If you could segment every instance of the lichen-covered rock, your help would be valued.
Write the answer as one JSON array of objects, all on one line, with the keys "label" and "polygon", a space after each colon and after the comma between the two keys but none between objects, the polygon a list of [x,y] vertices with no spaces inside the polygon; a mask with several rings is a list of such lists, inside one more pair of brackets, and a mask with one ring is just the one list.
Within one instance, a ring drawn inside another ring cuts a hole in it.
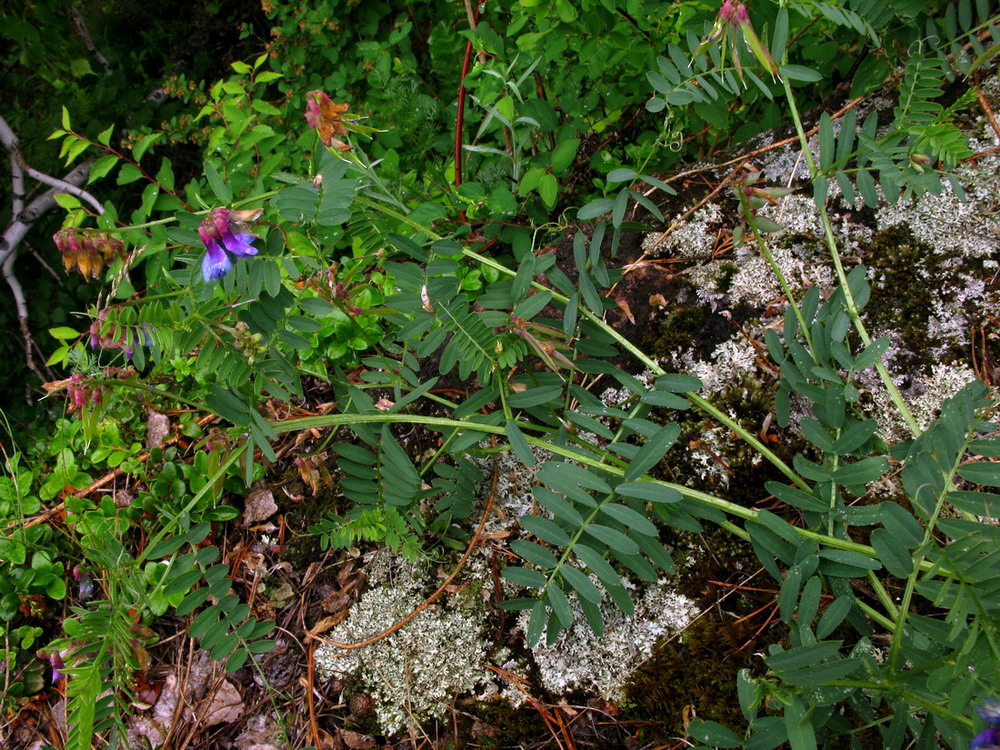
[{"label": "lichen-covered rock", "polygon": [[[480,635],[483,625],[483,612],[459,612],[430,606],[401,629],[371,645],[345,652],[325,644],[315,650],[316,667],[321,675],[354,675],[375,700],[375,712],[379,725],[388,734],[432,717],[442,717],[455,696],[474,689],[489,678],[484,666],[487,648]],[[421,604],[424,598],[418,578],[410,572],[371,588],[352,608],[347,619],[325,635],[330,640],[346,643],[356,643],[381,633]]]}]

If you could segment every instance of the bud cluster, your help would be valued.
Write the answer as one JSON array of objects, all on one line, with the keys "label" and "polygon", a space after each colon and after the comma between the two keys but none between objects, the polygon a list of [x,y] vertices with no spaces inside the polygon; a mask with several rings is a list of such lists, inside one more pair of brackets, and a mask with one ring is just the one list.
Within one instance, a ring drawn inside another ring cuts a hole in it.
[{"label": "bud cluster", "polygon": [[307,105],[305,117],[309,126],[316,130],[325,146],[341,152],[349,151],[352,147],[348,144],[340,140],[336,136],[347,136],[348,131],[342,118],[349,108],[348,103],[336,104],[325,92],[314,90],[307,93]]},{"label": "bud cluster", "polygon": [[233,329],[229,329],[236,339],[235,345],[242,350],[249,364],[254,364],[260,355],[266,354],[268,349],[266,345],[262,343],[264,337],[259,333],[249,333],[248,326],[244,321],[238,321],[235,325]]},{"label": "bud cluster", "polygon": [[56,232],[53,239],[62,256],[63,263],[67,274],[75,269],[86,279],[99,277],[106,264],[110,264],[116,253],[124,262],[125,252],[123,243],[106,232],[70,227]]},{"label": "bud cluster", "polygon": [[103,386],[90,383],[84,375],[77,373],[70,376],[67,386],[67,392],[70,398],[69,407],[70,412],[84,408],[89,404],[100,405],[103,401]]}]

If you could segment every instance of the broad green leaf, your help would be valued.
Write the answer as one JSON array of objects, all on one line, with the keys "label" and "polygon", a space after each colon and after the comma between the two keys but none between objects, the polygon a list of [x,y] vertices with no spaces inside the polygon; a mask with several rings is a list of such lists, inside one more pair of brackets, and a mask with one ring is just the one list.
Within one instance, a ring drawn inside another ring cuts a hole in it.
[{"label": "broad green leaf", "polygon": [[573,163],[580,143],[580,139],[568,139],[560,143],[552,153],[551,164],[553,174],[560,174]]},{"label": "broad green leaf", "polygon": [[771,481],[765,483],[765,490],[784,502],[804,510],[823,512],[829,510],[829,503],[824,502],[811,493],[807,493],[797,488]]},{"label": "broad green leaf", "polygon": [[511,406],[515,408],[530,408],[558,400],[562,397],[563,389],[559,386],[540,386],[520,392],[513,393],[508,397],[508,401]]},{"label": "broad green leaf", "polygon": [[673,423],[666,425],[650,438],[646,442],[632,459],[624,475],[625,482],[630,482],[637,479],[658,464],[663,457],[680,435],[680,426]]},{"label": "broad green leaf", "polygon": [[863,352],[856,358],[854,365],[856,370],[863,370],[879,361],[882,355],[888,348],[890,341],[888,337],[880,337],[867,346]]},{"label": "broad green leaf", "polygon": [[799,65],[784,65],[779,68],[779,73],[790,80],[794,81],[809,82],[816,82],[822,80],[822,75],[818,72],[809,68]]},{"label": "broad green leaf", "polygon": [[787,573],[784,581],[781,586],[778,597],[779,613],[783,622],[791,624],[792,620],[792,616],[795,610],[798,599],[802,578],[802,572],[799,566],[793,566]]},{"label": "broad green leaf", "polygon": [[232,192],[215,167],[207,158],[203,163],[204,172],[214,195],[222,204],[227,205],[232,202]]},{"label": "broad green leaf", "polygon": [[[922,542],[924,534],[923,526],[910,513],[894,502],[890,501],[884,501],[878,505],[880,519],[886,530],[902,544],[910,549],[914,548]],[[953,493],[949,497],[950,502],[954,502],[954,495],[959,493]]]},{"label": "broad green leaf", "polygon": [[573,616],[569,601],[561,588],[554,584],[550,584],[544,589],[549,602],[555,614],[563,628],[568,628],[572,626],[573,622]]},{"label": "broad green leaf", "polygon": [[580,527],[584,526],[584,520],[570,500],[546,487],[539,485],[532,490],[536,500],[556,517],[574,527]]},{"label": "broad green leaf", "polygon": [[657,390],[679,393],[696,391],[701,389],[703,385],[702,381],[698,378],[693,376],[675,373],[668,373],[657,378],[654,385]]},{"label": "broad green leaf", "polygon": [[973,484],[994,487],[1000,487],[1000,463],[984,463],[972,463],[961,466],[958,470],[958,474],[965,480]]},{"label": "broad green leaf", "polygon": [[548,461],[538,473],[538,478],[546,484],[558,491],[563,491],[562,487],[569,485],[576,487],[582,487],[609,495],[613,490],[603,479],[594,472],[582,467],[558,461]]},{"label": "broad green leaf", "polygon": [[528,626],[526,636],[529,645],[533,645],[538,642],[544,629],[546,608],[543,601],[539,600],[533,607]]},{"label": "broad green leaf", "polygon": [[912,571],[913,565],[910,553],[897,537],[884,528],[878,528],[871,533],[870,541],[883,565],[889,573],[899,578],[907,578]]},{"label": "broad green leaf", "polygon": [[636,554],[639,550],[637,544],[627,536],[615,529],[599,524],[591,523],[586,528],[586,533],[599,540],[615,551],[628,555]]},{"label": "broad green leaf", "polygon": [[883,457],[869,457],[848,465],[833,472],[832,479],[842,485],[848,486],[865,484],[874,481],[883,475],[888,468],[888,460]]},{"label": "broad green leaf", "polygon": [[564,565],[560,570],[561,575],[578,594],[583,599],[598,604],[602,601],[603,595],[597,587],[586,574],[570,565]]},{"label": "broad green leaf", "polygon": [[508,566],[503,569],[501,573],[502,577],[511,582],[517,585],[533,588],[542,588],[546,585],[547,581],[546,577],[537,571],[526,568],[515,566]]},{"label": "broad green leaf", "polygon": [[619,494],[625,496],[632,497],[656,503],[678,503],[682,498],[680,492],[672,487],[668,487],[662,484],[648,481],[635,481],[619,484],[614,490]]},{"label": "broad green leaf", "polygon": [[615,571],[611,565],[598,553],[587,545],[578,543],[573,548],[574,553],[605,585],[620,586],[621,578]]},{"label": "broad green leaf", "polygon": [[50,335],[59,340],[73,339],[78,338],[81,334],[77,331],[71,328],[64,326],[60,326],[48,329]]},{"label": "broad green leaf", "polygon": [[832,633],[843,621],[854,605],[853,597],[846,595],[838,597],[827,606],[816,628],[816,636],[821,639],[826,637]]},{"label": "broad green leaf", "polygon": [[510,443],[511,447],[515,454],[522,463],[529,467],[534,467],[535,463],[534,455],[525,437],[513,420],[509,420],[505,426],[505,432]]},{"label": "broad green leaf", "polygon": [[803,668],[812,666],[829,658],[835,657],[839,652],[842,641],[825,641],[819,643],[782,650],[765,657],[765,662],[773,669],[778,672]]},{"label": "broad green leaf", "polygon": [[735,748],[743,746],[743,741],[738,735],[728,728],[714,721],[703,721],[699,719],[692,719],[688,726],[688,733],[699,742],[712,747],[721,748]]},{"label": "broad green leaf", "polygon": [[853,551],[833,549],[823,549],[818,553],[821,558],[846,565],[864,569],[877,570],[882,567],[879,561],[870,558],[864,555]]},{"label": "broad green leaf", "polygon": [[524,540],[517,540],[511,543],[511,548],[513,552],[525,560],[535,564],[544,569],[548,570],[554,568],[559,563],[551,551],[536,543]]},{"label": "broad green leaf", "polygon": [[627,506],[615,503],[604,503],[600,508],[601,512],[616,520],[627,528],[644,535],[654,537],[659,536],[656,527],[643,515],[637,511]]},{"label": "broad green leaf", "polygon": [[570,544],[570,538],[566,531],[552,520],[537,516],[529,515],[525,515],[520,517],[519,521],[522,527],[535,536],[551,544],[562,547]]},{"label": "broad green leaf", "polygon": [[575,213],[576,217],[581,221],[586,221],[606,213],[615,207],[615,202],[609,198],[599,198],[596,200],[592,201]]}]

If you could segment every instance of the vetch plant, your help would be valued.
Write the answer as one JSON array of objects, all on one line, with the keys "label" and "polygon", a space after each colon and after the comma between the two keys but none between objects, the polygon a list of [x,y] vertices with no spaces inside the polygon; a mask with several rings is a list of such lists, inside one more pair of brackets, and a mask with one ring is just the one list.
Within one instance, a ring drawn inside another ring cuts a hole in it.
[{"label": "vetch plant", "polygon": [[[798,137],[837,285],[825,298],[815,286],[796,299],[767,243],[776,225],[756,213],[764,203],[781,203],[791,188],[767,186],[754,173],[734,180],[740,227],[733,236],[761,250],[786,297],[782,324],[768,329],[761,351],[779,380],[774,421],[810,444],[789,458],[704,394],[697,378],[669,371],[610,324],[611,290],[624,274],[612,262],[635,205],[662,217],[648,190],[674,190],[642,167],[609,170],[599,185],[626,184],[576,210],[577,220],[597,220],[588,233],[578,227],[564,262],[544,245],[540,229],[574,168],[584,115],[564,128],[544,93],[528,96],[529,74],[500,76],[499,95],[484,106],[510,144],[465,149],[480,158],[497,157],[518,184],[454,192],[472,205],[482,199],[494,215],[525,210],[529,227],[491,221],[478,228],[445,188],[383,181],[378,163],[341,137],[375,133],[320,90],[305,91],[307,131],[264,123],[276,108],[257,96],[265,55],[214,88],[202,114],[212,125],[202,174],[178,191],[166,159],[155,176],[138,167],[153,141],[133,150],[136,181],[144,179],[141,203],[126,223],[111,206],[99,217],[98,266],[72,226],[58,236],[75,263],[101,272],[111,235],[131,246],[129,273],[145,274],[145,290],[114,288],[90,332],[105,349],[132,348],[133,366],[100,375],[82,335],[69,328],[51,362],[77,365],[65,387],[90,415],[87,437],[99,437],[101,410],[128,408],[123,392],[162,412],[180,405],[231,424],[224,439],[212,432],[188,463],[172,448],[151,448],[132,506],[88,499],[69,446],[58,450],[65,494],[67,519],[96,586],[95,598],[72,610],[51,648],[65,652],[71,748],[88,748],[95,734],[120,740],[134,672],[145,665],[141,617],[193,616],[187,632],[233,671],[270,647],[269,628],[238,595],[214,534],[237,514],[220,500],[240,479],[247,487],[286,455],[274,445],[291,433],[324,435],[314,456],[289,460],[314,491],[334,476],[347,508],[312,525],[327,549],[378,539],[414,557],[421,547],[468,545],[483,472],[472,458],[504,450],[535,470],[534,510],[522,516],[502,577],[513,595],[503,606],[527,612],[526,639],[551,643],[574,624],[575,603],[595,633],[604,632],[603,605],[633,612],[630,581],[653,583],[676,568],[663,532],[696,532],[713,523],[749,545],[776,586],[782,637],[762,650],[762,665],[735,685],[746,726],[736,729],[697,719],[688,728],[694,740],[713,746],[805,749],[857,740],[898,748],[908,742],[966,745],[974,735],[973,709],[995,695],[1000,658],[996,594],[1000,581],[995,520],[1000,514],[1000,443],[987,387],[973,382],[944,404],[937,419],[921,431],[881,359],[889,342],[869,336],[863,314],[872,291],[865,267],[845,268],[830,217],[830,182],[853,204],[938,190],[961,151],[927,81],[953,59],[945,42],[914,52],[904,68],[899,104],[890,123],[846,115],[836,137],[829,114],[818,120],[818,157],[811,153],[794,86],[821,81],[820,72],[789,62],[788,41],[820,15],[855,41],[876,35],[873,6],[779,2],[765,46],[744,4],[726,2],[703,42],[695,32],[654,63],[652,111],[739,106],[746,100],[783,100]],[[766,511],[662,477],[660,466],[679,446],[688,410],[703,415],[754,452],[773,477],[758,491],[780,503]],[[914,435],[891,447],[878,438],[878,420],[866,415],[859,375],[874,367]],[[966,2],[951,24],[959,41],[1000,29]],[[336,408],[305,417],[291,412],[317,374]],[[34,580],[60,594],[51,559],[39,557]],[[5,602],[33,589],[8,571],[0,580]],[[69,130],[68,115],[59,136],[77,156],[91,144]],[[896,481],[891,499],[873,500],[867,487],[883,478]],[[426,438],[427,451],[415,452],[400,427]],[[35,532],[15,530],[8,541],[22,550]],[[572,23],[575,9],[556,2],[557,23]],[[610,383],[618,394],[607,404],[594,393]],[[257,219],[268,225],[266,240],[249,231]],[[128,542],[141,529],[141,550]],[[546,8],[530,6],[549,25]]]}]

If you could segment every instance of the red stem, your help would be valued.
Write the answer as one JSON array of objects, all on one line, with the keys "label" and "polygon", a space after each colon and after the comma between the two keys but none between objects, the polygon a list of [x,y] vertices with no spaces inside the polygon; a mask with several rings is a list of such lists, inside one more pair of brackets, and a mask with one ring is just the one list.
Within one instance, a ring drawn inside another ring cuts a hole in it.
[{"label": "red stem", "polygon": [[[458,90],[454,149],[455,165],[455,185],[456,189],[462,184],[462,137],[464,117],[464,109],[466,94],[464,79],[469,70],[472,54],[472,40],[469,40],[466,46],[461,73],[460,82]],[[480,15],[480,8],[478,4],[474,13],[474,22],[478,23]],[[460,208],[459,217],[462,222],[467,221],[465,210]]]}]

